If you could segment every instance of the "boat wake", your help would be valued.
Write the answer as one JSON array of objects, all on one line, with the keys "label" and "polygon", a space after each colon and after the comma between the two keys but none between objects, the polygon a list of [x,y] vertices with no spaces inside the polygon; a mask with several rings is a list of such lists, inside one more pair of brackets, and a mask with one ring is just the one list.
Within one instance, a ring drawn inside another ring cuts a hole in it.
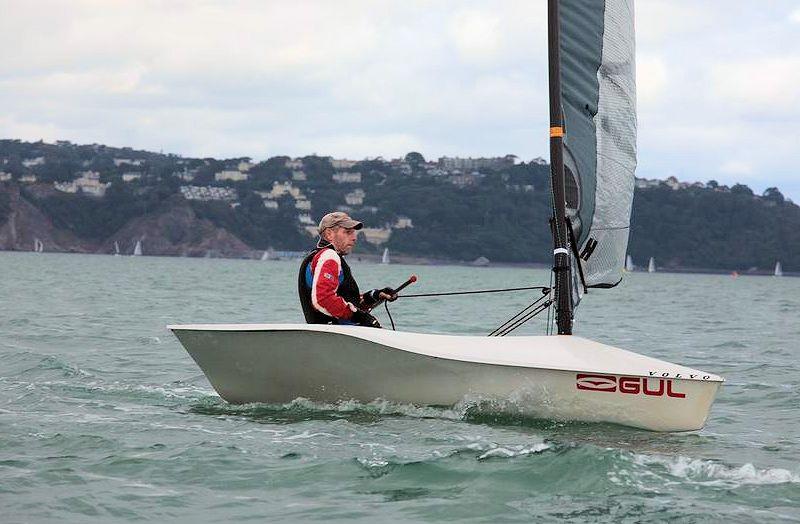
[{"label": "boat wake", "polygon": [[678,456],[646,455],[634,454],[631,459],[632,465],[646,468],[649,474],[655,474],[661,476],[664,482],[676,482],[724,488],[733,488],[748,485],[800,484],[800,474],[781,468],[771,468],[761,469],[750,463],[739,466],[734,466],[711,460],[697,459],[684,456]]}]

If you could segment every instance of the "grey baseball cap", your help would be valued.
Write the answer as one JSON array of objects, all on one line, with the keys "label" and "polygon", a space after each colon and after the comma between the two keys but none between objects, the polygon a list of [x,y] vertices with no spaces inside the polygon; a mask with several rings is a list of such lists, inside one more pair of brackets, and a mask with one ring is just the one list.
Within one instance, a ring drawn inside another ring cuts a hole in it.
[{"label": "grey baseball cap", "polygon": [[336,227],[342,227],[346,229],[352,229],[359,230],[363,228],[363,224],[360,222],[353,219],[345,212],[333,212],[325,215],[321,220],[318,227],[319,234],[321,235],[325,229]]}]

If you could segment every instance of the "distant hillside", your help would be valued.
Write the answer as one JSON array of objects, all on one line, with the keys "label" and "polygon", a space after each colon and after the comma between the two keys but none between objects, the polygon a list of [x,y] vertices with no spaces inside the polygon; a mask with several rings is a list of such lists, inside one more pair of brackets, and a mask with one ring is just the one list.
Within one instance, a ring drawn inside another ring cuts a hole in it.
[{"label": "distant hillside", "polygon": [[[541,159],[519,163],[513,156],[485,159],[443,158],[430,162],[417,152],[400,159],[355,161],[313,156],[294,159],[280,155],[255,164],[250,158],[200,159],[97,145],[53,144],[0,140],[0,249],[30,250],[38,237],[48,251],[111,252],[115,243],[129,252],[136,240],[143,240],[145,254],[201,256],[257,256],[263,249],[302,250],[312,246],[314,226],[324,212],[337,209],[348,211],[368,225],[360,251],[378,253],[388,246],[393,253],[468,261],[483,256],[497,262],[550,262],[549,201],[549,166]],[[786,271],[800,271],[800,208],[772,187],[760,196],[741,184],[730,188],[716,184],[637,179],[629,253],[640,266],[653,256],[661,268],[697,268],[719,270],[768,270],[780,259]]]}]

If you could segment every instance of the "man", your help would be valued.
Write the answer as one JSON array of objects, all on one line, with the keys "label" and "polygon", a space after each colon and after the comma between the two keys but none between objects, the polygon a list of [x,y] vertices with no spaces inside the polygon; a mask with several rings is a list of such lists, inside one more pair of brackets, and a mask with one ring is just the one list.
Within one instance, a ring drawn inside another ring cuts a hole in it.
[{"label": "man", "polygon": [[380,323],[368,312],[385,300],[394,301],[397,297],[396,293],[390,288],[377,289],[361,294],[349,267],[342,257],[350,253],[356,243],[358,232],[364,225],[353,219],[343,212],[333,212],[324,216],[320,222],[318,229],[320,237],[316,248],[307,255],[301,264],[299,273],[298,288],[301,304],[307,323],[314,324],[332,324],[355,325],[381,328]]}]

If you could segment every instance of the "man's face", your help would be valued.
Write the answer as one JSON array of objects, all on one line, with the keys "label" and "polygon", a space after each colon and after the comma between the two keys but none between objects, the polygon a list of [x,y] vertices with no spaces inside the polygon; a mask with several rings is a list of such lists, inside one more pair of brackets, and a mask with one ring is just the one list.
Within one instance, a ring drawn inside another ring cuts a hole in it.
[{"label": "man's face", "polygon": [[345,255],[351,252],[356,243],[358,231],[354,229],[346,229],[342,227],[336,226],[325,231],[325,237],[327,241],[331,243],[336,251],[340,254]]}]

